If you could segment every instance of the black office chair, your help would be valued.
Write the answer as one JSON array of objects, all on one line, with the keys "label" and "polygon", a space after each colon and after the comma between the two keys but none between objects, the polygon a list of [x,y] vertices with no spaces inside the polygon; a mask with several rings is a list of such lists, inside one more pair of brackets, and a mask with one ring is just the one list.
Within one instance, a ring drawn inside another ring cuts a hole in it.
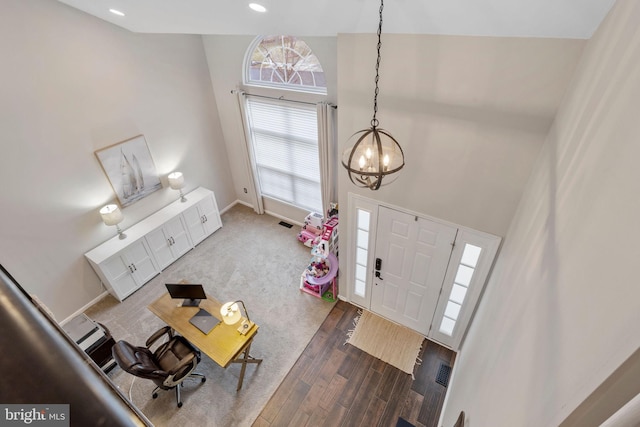
[{"label": "black office chair", "polygon": [[[159,389],[167,390],[175,388],[176,392],[177,406],[182,407],[180,389],[184,380],[191,377],[200,378],[203,384],[206,380],[204,375],[193,372],[200,360],[200,352],[183,337],[178,335],[174,335],[172,330],[169,326],[165,326],[152,335],[146,342],[146,347],[139,347],[122,340],[118,341],[112,348],[112,354],[117,363],[124,371],[139,377],[153,380],[157,386],[152,393],[153,399],[157,398]],[[168,337],[167,341],[159,345],[155,352],[149,348],[164,335]]]}]

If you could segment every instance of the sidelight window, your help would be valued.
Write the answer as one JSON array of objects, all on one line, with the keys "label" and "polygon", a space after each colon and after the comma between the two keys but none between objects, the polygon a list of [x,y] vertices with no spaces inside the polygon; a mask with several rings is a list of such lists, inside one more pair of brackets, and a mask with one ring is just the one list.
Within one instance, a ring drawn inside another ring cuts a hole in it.
[{"label": "sidelight window", "polygon": [[355,278],[355,283],[354,290],[355,294],[361,297],[364,297],[366,292],[366,284],[369,244],[369,237],[371,218],[370,212],[358,208],[356,217],[356,255]]},{"label": "sidelight window", "polygon": [[461,260],[458,266],[453,286],[451,290],[440,326],[439,331],[445,335],[452,336],[457,321],[463,304],[471,283],[482,248],[466,243]]}]

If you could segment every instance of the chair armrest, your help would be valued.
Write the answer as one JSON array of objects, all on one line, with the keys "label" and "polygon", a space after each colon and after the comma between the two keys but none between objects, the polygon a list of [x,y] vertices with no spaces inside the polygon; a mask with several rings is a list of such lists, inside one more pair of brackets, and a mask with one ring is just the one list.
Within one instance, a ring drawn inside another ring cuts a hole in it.
[{"label": "chair armrest", "polygon": [[170,374],[168,375],[173,375],[178,372],[187,365],[191,363],[196,357],[195,353],[190,353],[185,357],[177,364],[170,369],[168,373]]},{"label": "chair armrest", "polygon": [[173,338],[173,333],[171,327],[167,326],[165,326],[157,331],[150,337],[148,338],[146,342],[146,346],[149,347],[156,341],[161,337],[166,334],[168,335],[170,339]]}]

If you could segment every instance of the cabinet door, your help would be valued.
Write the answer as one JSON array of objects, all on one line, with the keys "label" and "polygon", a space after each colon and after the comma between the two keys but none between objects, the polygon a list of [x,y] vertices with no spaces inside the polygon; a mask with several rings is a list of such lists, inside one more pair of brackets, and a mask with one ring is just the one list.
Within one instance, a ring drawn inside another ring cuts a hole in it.
[{"label": "cabinet door", "polygon": [[116,254],[100,264],[100,268],[107,280],[105,284],[116,298],[121,301],[128,295],[137,289],[138,285],[133,275],[133,270],[125,258],[120,254]]},{"label": "cabinet door", "polygon": [[174,260],[178,258],[190,250],[192,247],[188,234],[180,216],[177,216],[165,224],[165,231],[168,235],[171,242],[170,248],[173,255]]},{"label": "cabinet door", "polygon": [[132,267],[134,276],[138,285],[141,286],[159,273],[159,269],[155,264],[150,251],[147,247],[144,240],[140,240],[128,246],[123,252],[126,259],[128,260]]},{"label": "cabinet door", "polygon": [[204,239],[208,235],[205,228],[204,223],[204,219],[201,215],[197,204],[188,209],[183,212],[183,217],[193,245],[196,245]]},{"label": "cabinet door", "polygon": [[166,222],[164,226],[151,232],[145,236],[146,241],[161,271],[185,253],[192,248],[188,235],[180,217],[180,215]]},{"label": "cabinet door", "polygon": [[171,264],[175,259],[171,250],[171,237],[164,228],[159,228],[146,235],[145,238],[161,270]]},{"label": "cabinet door", "polygon": [[212,233],[221,227],[221,222],[219,212],[215,200],[213,196],[209,196],[204,199],[198,204],[198,208],[200,212],[207,235]]}]

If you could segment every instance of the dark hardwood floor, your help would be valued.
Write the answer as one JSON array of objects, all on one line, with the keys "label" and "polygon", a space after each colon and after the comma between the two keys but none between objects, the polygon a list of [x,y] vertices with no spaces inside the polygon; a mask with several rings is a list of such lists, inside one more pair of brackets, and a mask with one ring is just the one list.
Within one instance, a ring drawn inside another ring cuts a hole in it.
[{"label": "dark hardwood floor", "polygon": [[456,353],[425,339],[420,357],[423,362],[414,369],[415,381],[409,375],[350,345],[345,345],[347,331],[353,328],[353,320],[357,315],[357,307],[339,300],[320,328],[254,423],[253,427],[293,426],[297,427],[338,426],[376,426],[387,427],[396,426],[399,416],[416,426],[436,426],[447,388],[435,381],[441,362],[453,366]]}]

